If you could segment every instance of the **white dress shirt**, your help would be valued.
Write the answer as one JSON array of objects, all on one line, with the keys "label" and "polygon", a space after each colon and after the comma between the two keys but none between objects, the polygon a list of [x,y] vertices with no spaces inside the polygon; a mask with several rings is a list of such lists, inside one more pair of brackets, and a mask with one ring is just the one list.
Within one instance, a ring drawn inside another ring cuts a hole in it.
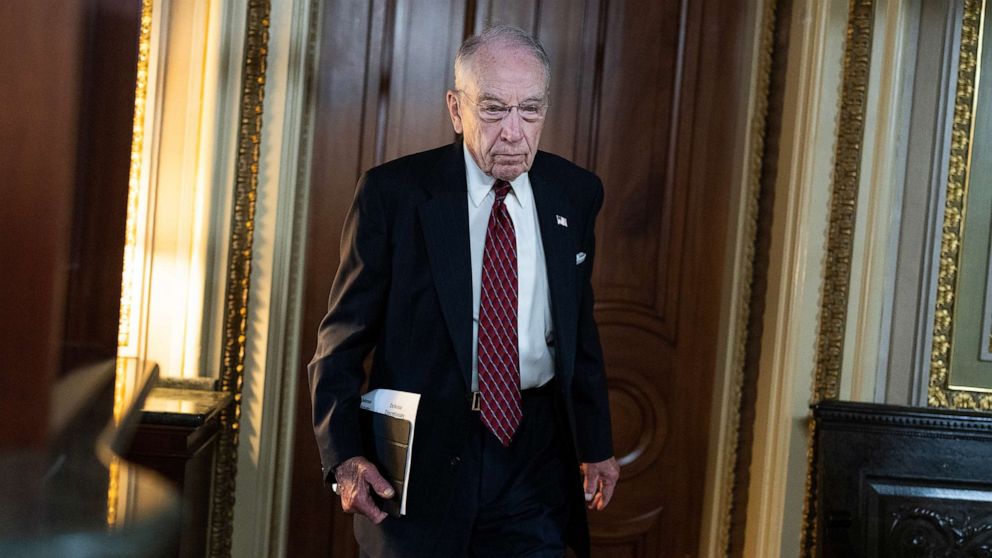
[{"label": "white dress shirt", "polygon": [[[511,182],[512,190],[504,202],[514,226],[517,249],[518,283],[518,337],[521,383],[522,390],[541,386],[554,376],[554,352],[548,342],[554,338],[546,266],[536,207],[528,174],[524,173]],[[482,262],[488,224],[495,197],[493,190],[495,178],[487,175],[480,169],[467,149],[463,149],[465,160],[468,191],[468,207],[471,253],[473,308],[472,380],[473,390],[478,390],[478,330],[481,287]]]}]

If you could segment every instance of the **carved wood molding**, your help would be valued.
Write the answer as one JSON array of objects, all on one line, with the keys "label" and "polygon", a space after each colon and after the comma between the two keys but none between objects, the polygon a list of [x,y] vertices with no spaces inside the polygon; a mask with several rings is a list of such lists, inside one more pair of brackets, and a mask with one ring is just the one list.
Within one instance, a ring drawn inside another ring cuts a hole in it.
[{"label": "carved wood molding", "polygon": [[762,179],[765,162],[766,133],[778,3],[774,0],[765,0],[760,15],[760,33],[754,90],[755,94],[749,133],[752,139],[747,161],[746,194],[741,245],[743,251],[740,270],[735,276],[737,283],[735,338],[730,383],[730,393],[726,403],[731,410],[723,427],[729,442],[720,456],[722,476],[718,481],[722,505],[717,533],[719,540],[717,547],[726,555],[730,550],[730,537],[737,479],[736,473],[739,450],[742,409],[741,405],[745,375],[752,295]]},{"label": "carved wood molding", "polygon": [[[850,0],[843,64],[842,86],[828,228],[824,282],[820,310],[816,367],[813,388],[813,402],[838,398],[847,312],[861,156],[863,147],[865,116],[871,54],[875,0]],[[808,424],[806,490],[801,550],[802,556],[815,556],[817,546],[815,523],[816,512],[815,455],[816,433],[814,422]]]},{"label": "carved wood molding", "polygon": [[209,555],[213,557],[228,557],[231,551],[241,396],[244,366],[253,235],[263,108],[270,4],[270,0],[249,0],[243,66],[237,165],[232,214],[224,318],[224,339],[220,386],[234,396],[234,403],[221,415],[221,429],[214,472],[209,543]]},{"label": "carved wood molding", "polygon": [[[299,351],[302,323],[307,217],[309,197],[307,185],[310,179],[313,153],[314,115],[316,108],[316,75],[322,0],[300,0],[293,5],[298,12],[293,18],[294,22],[305,35],[304,41],[290,46],[290,67],[286,82],[291,89],[293,84],[306,84],[300,92],[286,94],[296,98],[286,103],[282,150],[286,156],[278,180],[279,191],[292,190],[287,200],[293,209],[277,221],[276,228],[289,228],[290,232],[276,234],[276,250],[288,254],[283,267],[273,264],[273,276],[285,277],[282,288],[273,285],[271,299],[284,301],[280,311],[271,310],[270,320],[280,320],[284,326],[278,329],[277,340],[269,334],[267,354],[280,354],[281,358],[268,360],[266,364],[266,405],[272,404],[275,424],[261,435],[274,439],[269,451],[276,455],[271,460],[270,478],[272,499],[268,504],[266,546],[255,546],[257,552],[265,552],[272,556],[284,555],[288,546],[289,503],[293,469],[292,457],[297,407]],[[303,60],[295,64],[292,53],[297,47]],[[295,124],[289,122],[294,114],[299,115]],[[295,143],[295,147],[287,148],[284,143]],[[276,387],[269,388],[269,381]]]},{"label": "carved wood molding", "polygon": [[863,143],[868,81],[870,68],[874,0],[850,0],[847,37],[844,53],[842,86],[831,199],[824,283],[820,315],[814,397],[816,401],[837,398],[840,382],[853,245],[855,218]]},{"label": "carved wood molding", "polygon": [[[141,198],[140,185],[145,135],[145,123],[148,94],[152,23],[154,0],[143,0],[141,9],[130,160],[126,217],[124,235],[124,252],[121,277],[120,311],[118,321],[118,357],[116,361],[113,412],[114,421],[118,421],[124,411],[128,387],[125,356],[135,355],[134,311],[138,295],[134,271],[139,253],[137,248],[139,212]],[[115,455],[109,463],[109,474],[107,516],[107,523],[111,528],[117,523],[118,503],[120,496],[120,460]]]},{"label": "carved wood molding", "polygon": [[[935,436],[958,437],[965,435],[992,436],[992,414],[965,411],[943,411],[922,408],[889,406],[883,407],[868,403],[846,402],[832,402],[830,407],[817,406],[815,413],[818,419],[823,422],[857,424],[860,429],[864,424],[871,428],[878,427],[889,427],[933,430]],[[864,409],[870,409],[871,413],[866,413]]]},{"label": "carved wood molding", "polygon": [[892,549],[890,555],[903,557],[924,556],[985,556],[992,552],[992,517],[983,517],[977,518],[947,510],[938,510],[922,507],[912,507],[899,510],[891,514],[890,522],[891,526],[887,535],[886,546]]}]

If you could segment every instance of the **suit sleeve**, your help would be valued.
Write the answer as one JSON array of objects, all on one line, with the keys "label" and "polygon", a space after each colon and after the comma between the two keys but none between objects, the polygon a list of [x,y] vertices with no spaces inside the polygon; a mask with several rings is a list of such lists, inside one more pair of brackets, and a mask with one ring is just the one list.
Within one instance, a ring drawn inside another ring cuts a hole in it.
[{"label": "suit sleeve", "polygon": [[594,301],[591,279],[595,255],[595,221],[603,203],[603,187],[597,178],[595,197],[587,220],[582,249],[587,255],[580,279],[581,295],[580,299],[575,373],[572,388],[577,447],[581,461],[593,463],[605,460],[613,456],[613,448],[609,404],[603,354],[593,313]]},{"label": "suit sleeve", "polygon": [[326,482],[333,467],[350,458],[363,454],[359,424],[360,390],[365,378],[363,363],[379,337],[389,285],[390,260],[387,223],[380,195],[366,174],[358,183],[354,200],[346,218],[341,239],[341,261],[329,295],[328,310],[319,327],[316,352],[307,369],[312,402],[313,424]]}]

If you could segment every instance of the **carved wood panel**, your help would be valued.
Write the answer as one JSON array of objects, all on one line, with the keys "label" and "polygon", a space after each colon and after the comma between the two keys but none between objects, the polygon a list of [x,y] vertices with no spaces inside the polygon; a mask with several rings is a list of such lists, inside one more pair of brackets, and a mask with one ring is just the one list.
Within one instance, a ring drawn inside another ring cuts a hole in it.
[{"label": "carved wood panel", "polygon": [[825,558],[856,556],[876,557],[987,556],[992,552],[992,480],[987,469],[992,453],[992,417],[984,413],[831,401],[814,406],[816,423],[817,543],[814,555]]},{"label": "carved wood panel", "polygon": [[992,493],[989,485],[963,485],[923,479],[875,478],[868,481],[865,488],[870,520],[865,525],[868,554],[890,558],[923,558],[933,556],[992,556]]},{"label": "carved wood panel", "polygon": [[[493,23],[510,23],[537,33],[552,59],[551,107],[540,145],[600,174],[608,191],[596,234],[599,247],[594,276],[599,324],[607,362],[616,453],[623,465],[623,479],[611,508],[590,518],[596,556],[682,556],[695,554],[701,515],[716,329],[719,318],[719,292],[730,170],[722,154],[730,145],[729,134],[707,138],[699,128],[726,131],[736,92],[712,93],[732,79],[726,71],[737,55],[717,54],[710,68],[700,72],[699,40],[708,16],[714,45],[732,47],[742,19],[733,9],[703,11],[702,4],[676,0],[495,1],[328,0],[323,16],[312,183],[304,332],[316,332],[338,259],[338,235],[360,171],[392,158],[449,142],[454,138],[443,104],[444,91],[452,83],[451,62],[462,39]],[[334,556],[354,556],[349,519],[333,509],[330,495],[319,492],[319,466],[312,436],[306,382],[300,387],[289,544],[293,556],[325,555],[333,540]],[[702,83],[710,87],[702,118],[695,114]],[[313,353],[313,334],[304,335],[301,368]]]}]

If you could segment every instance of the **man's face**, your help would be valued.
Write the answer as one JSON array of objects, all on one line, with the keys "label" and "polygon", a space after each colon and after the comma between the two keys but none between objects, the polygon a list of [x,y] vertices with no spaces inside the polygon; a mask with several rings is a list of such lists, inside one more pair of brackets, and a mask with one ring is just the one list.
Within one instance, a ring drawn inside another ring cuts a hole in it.
[{"label": "man's face", "polygon": [[[511,181],[531,168],[537,149],[544,121],[544,111],[547,105],[545,75],[540,61],[524,48],[495,45],[483,48],[475,54],[462,81],[460,90],[447,91],[447,104],[455,132],[463,135],[465,146],[481,169],[487,174],[501,180]],[[516,107],[507,112],[506,107]]]}]

